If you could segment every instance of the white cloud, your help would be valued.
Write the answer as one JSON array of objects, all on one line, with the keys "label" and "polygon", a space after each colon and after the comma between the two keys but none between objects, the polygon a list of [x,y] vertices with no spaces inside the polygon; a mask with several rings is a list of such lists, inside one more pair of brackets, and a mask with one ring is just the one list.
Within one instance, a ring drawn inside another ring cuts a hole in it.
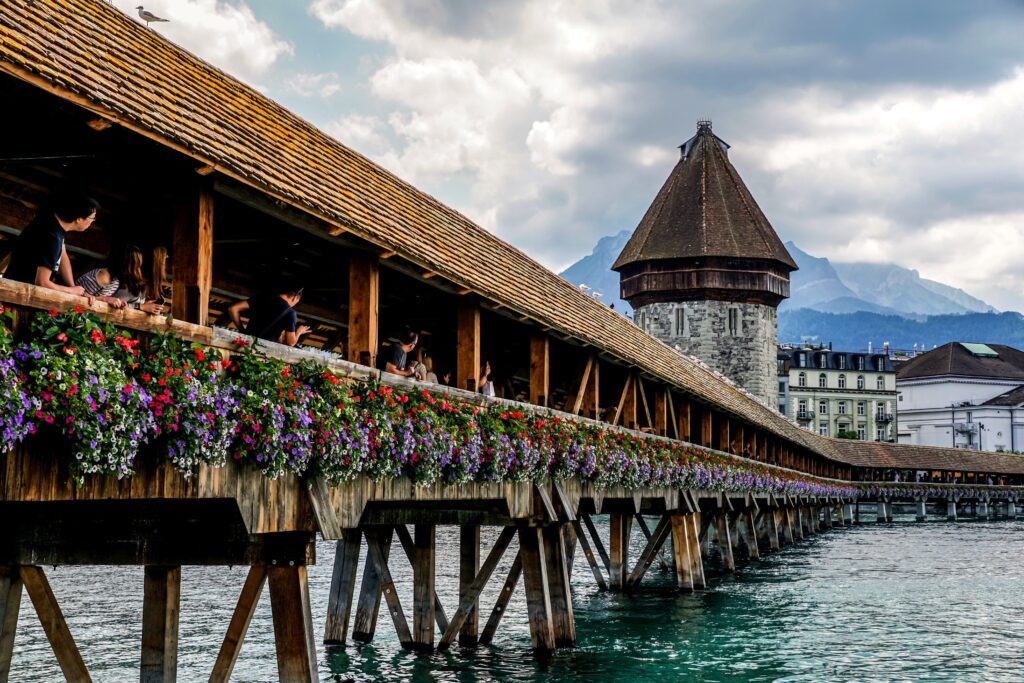
[{"label": "white cloud", "polygon": [[328,98],[340,92],[341,88],[337,74],[328,72],[329,73],[305,74],[295,74],[290,77],[287,87],[293,92],[304,97],[313,97]]},{"label": "white cloud", "polygon": [[[281,56],[293,54],[293,46],[277,37],[269,26],[258,19],[246,3],[217,0],[176,0],[168,2],[157,4],[147,4],[146,9],[169,20],[169,23],[151,24],[152,28],[168,38],[231,74],[251,82],[265,73]],[[136,4],[134,0],[123,6],[124,12],[137,19]]]}]

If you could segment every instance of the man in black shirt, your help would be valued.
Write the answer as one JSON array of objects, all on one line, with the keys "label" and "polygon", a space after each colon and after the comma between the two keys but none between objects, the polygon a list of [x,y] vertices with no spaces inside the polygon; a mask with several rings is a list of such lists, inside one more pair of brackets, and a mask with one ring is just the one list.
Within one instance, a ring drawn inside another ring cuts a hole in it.
[{"label": "man in black shirt", "polygon": [[408,329],[397,342],[393,342],[383,354],[386,359],[384,366],[385,371],[397,375],[409,377],[415,375],[415,368],[410,366],[407,356],[415,347],[418,342],[418,334]]},{"label": "man in black shirt", "polygon": [[[83,287],[74,285],[74,277],[65,244],[66,232],[79,232],[87,230],[94,222],[99,205],[96,201],[83,195],[72,195],[58,199],[52,212],[41,211],[22,232],[18,239],[5,274],[6,278],[78,295],[87,295]],[[59,275],[61,284],[52,280],[55,274]]]},{"label": "man in black shirt", "polygon": [[300,301],[303,293],[302,288],[293,288],[270,297],[258,296],[250,300],[239,301],[229,307],[228,312],[236,328],[243,330],[240,316],[242,312],[249,311],[249,320],[243,331],[252,336],[270,341],[283,343],[288,346],[295,346],[301,336],[311,331],[307,325],[297,325],[297,315],[294,309]]}]

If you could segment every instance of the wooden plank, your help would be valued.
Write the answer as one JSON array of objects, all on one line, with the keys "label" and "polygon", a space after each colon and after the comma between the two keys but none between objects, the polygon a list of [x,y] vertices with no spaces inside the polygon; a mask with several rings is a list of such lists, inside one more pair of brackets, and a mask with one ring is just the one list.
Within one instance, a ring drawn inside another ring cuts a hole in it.
[{"label": "wooden plank", "polygon": [[740,422],[729,419],[731,438],[729,442],[729,446],[728,450],[734,454],[739,455],[744,455],[745,437],[745,426]]},{"label": "wooden plank", "polygon": [[267,579],[267,569],[265,565],[253,565],[250,569],[233,613],[210,678],[210,683],[227,683],[230,679],[242,645]]},{"label": "wooden plank", "polygon": [[[460,525],[460,585],[459,589],[460,605],[469,593],[478,575],[478,570],[480,562],[480,525],[474,524]],[[471,646],[476,645],[478,641],[479,603],[478,596],[472,600],[468,611],[459,630],[459,644],[465,646]],[[451,627],[450,622],[447,627],[441,630],[446,635]],[[514,534],[514,529],[510,534],[510,539]]]},{"label": "wooden plank", "polygon": [[385,537],[390,535],[390,531],[385,533],[367,531],[366,536],[368,548],[368,559],[374,564],[376,573],[380,578],[380,591],[383,595],[396,630],[400,643],[405,648],[410,650],[413,646],[412,634],[400,602],[395,585],[389,570],[386,549]]},{"label": "wooden plank", "polygon": [[660,436],[668,436],[668,414],[667,409],[668,405],[667,394],[667,390],[663,385],[659,385],[654,388],[653,423],[653,428],[656,434]]},{"label": "wooden plank", "polygon": [[595,355],[591,354],[587,359],[575,398],[567,408],[567,412],[571,412],[572,414],[579,415],[583,407],[584,400],[588,387],[591,372],[595,362]]},{"label": "wooden plank", "polygon": [[637,429],[637,419],[638,403],[637,399],[638,387],[638,377],[633,373],[627,380],[624,387],[623,396],[620,402],[620,407],[615,424],[620,424],[626,428]]},{"label": "wooden plank", "polygon": [[627,586],[630,538],[633,519],[633,515],[622,513],[613,513],[609,516],[610,530],[609,555],[610,564],[609,569],[609,586],[611,590],[622,590]]},{"label": "wooden plank", "polygon": [[358,529],[344,529],[340,540],[336,542],[335,554],[324,635],[324,643],[332,645],[342,644],[346,642],[353,601],[357,570],[361,547],[362,532]]},{"label": "wooden plank", "polygon": [[[648,543],[652,537],[652,533],[643,515],[638,512],[633,516]],[[657,557],[661,570],[667,570],[668,566],[659,550]]]},{"label": "wooden plank", "polygon": [[278,666],[279,680],[306,683],[315,683],[319,680],[317,668],[317,655],[309,599],[307,569],[304,565],[294,567],[284,566],[272,566],[268,568],[268,581]]},{"label": "wooden plank", "polygon": [[693,583],[693,588],[696,590],[706,588],[706,582],[701,552],[701,545],[699,541],[699,530],[701,526],[702,512],[696,512],[688,516],[688,524],[686,530],[686,539],[689,546],[689,554],[691,565],[691,575]]},{"label": "wooden plank", "polygon": [[534,492],[540,502],[546,518],[550,522],[558,520],[558,515],[555,509],[551,495],[545,484],[534,484]]},{"label": "wooden plank", "polygon": [[589,374],[589,378],[586,385],[582,407],[582,415],[589,418],[598,420],[602,418],[600,404],[600,362],[596,354],[591,355],[592,366]]},{"label": "wooden plank", "polygon": [[182,201],[176,213],[173,230],[172,279],[172,313],[174,318],[202,325],[208,324],[210,290],[212,279],[212,265],[214,197],[207,187],[196,189]]},{"label": "wooden plank", "polygon": [[530,352],[530,389],[529,402],[534,405],[545,406],[550,405],[549,338],[546,334],[536,333],[531,335]]},{"label": "wooden plank", "polygon": [[634,587],[638,585],[655,559],[660,553],[661,549],[668,537],[671,530],[671,515],[665,514],[661,518],[653,533],[649,536],[648,541],[636,565],[627,580],[627,587]]},{"label": "wooden plank", "polygon": [[417,524],[414,528],[415,552],[413,564],[413,618],[412,641],[417,650],[429,652],[433,650],[434,638],[435,567],[435,526],[431,524]]},{"label": "wooden plank", "polygon": [[[376,562],[372,561],[368,558],[364,565],[364,569],[353,627],[352,640],[359,642],[370,642],[374,636],[379,611],[382,588],[383,578]],[[389,556],[392,534],[390,527],[383,532],[377,529],[367,528],[363,530],[368,544],[371,536],[379,537],[385,564]]]},{"label": "wooden plank", "polygon": [[731,451],[730,420],[728,417],[722,416],[719,421],[718,439],[717,450],[726,451]]},{"label": "wooden plank", "polygon": [[8,683],[22,595],[22,583],[17,568],[6,566],[0,566],[0,683]]},{"label": "wooden plank", "polygon": [[574,521],[577,519],[575,507],[569,498],[562,484],[557,480],[552,482],[552,487],[557,505],[557,509],[558,519],[562,521]]},{"label": "wooden plank", "polygon": [[690,545],[687,538],[687,531],[689,524],[688,515],[670,514],[674,565],[677,587],[683,591],[693,591],[693,581],[690,556]]},{"label": "wooden plank", "polygon": [[459,304],[457,319],[457,353],[456,386],[461,389],[472,391],[477,391],[478,374],[481,368],[480,335],[480,306],[475,302],[464,302]]},{"label": "wooden plank", "polygon": [[[415,544],[412,537],[404,524],[400,524],[393,527],[399,538],[405,554],[411,566],[415,563]],[[435,620],[438,628],[442,633],[447,629],[448,623],[447,615],[439,598],[435,591],[434,598],[434,610]]]},{"label": "wooden plank", "polygon": [[582,548],[587,561],[595,578],[597,584],[601,590],[607,591],[608,587],[601,570],[596,560],[593,550],[579,521],[578,520],[573,522],[577,538]]},{"label": "wooden plank", "polygon": [[691,422],[692,413],[691,406],[691,402],[685,398],[681,398],[679,404],[677,412],[679,440],[691,441],[691,433],[692,429]]},{"label": "wooden plank", "polygon": [[721,512],[715,516],[717,546],[722,557],[722,563],[725,570],[731,572],[735,571],[735,562],[733,554],[733,546],[728,517],[727,513]]},{"label": "wooden plank", "polygon": [[49,641],[62,672],[67,681],[77,683],[88,683],[91,679],[46,577],[41,567],[28,565],[19,567],[20,578],[40,620],[43,629]]},{"label": "wooden plank", "polygon": [[379,346],[379,308],[380,286],[379,261],[376,255],[362,252],[353,251],[349,258],[349,278],[348,339],[346,357],[349,362],[363,364],[375,367]]},{"label": "wooden plank", "polygon": [[[475,612],[479,596],[516,533],[515,527],[508,526],[503,528],[483,564],[464,588],[460,584],[460,603],[438,645],[439,649],[448,648],[453,641],[456,633],[462,631],[471,614]],[[479,558],[478,544],[476,557]]]},{"label": "wooden plank", "polygon": [[549,652],[555,649],[554,630],[552,620],[547,564],[541,528],[533,527],[521,527],[519,531],[520,551],[532,645],[533,649],[538,652]]},{"label": "wooden plank", "polygon": [[712,411],[706,406],[701,408],[701,432],[700,445],[706,447],[712,447]]},{"label": "wooden plank", "polygon": [[750,559],[760,559],[760,554],[758,544],[753,510],[749,509],[741,513],[744,524],[744,537]]},{"label": "wooden plank", "polygon": [[142,622],[142,641],[140,683],[172,683],[176,680],[177,670],[178,635],[180,594],[181,568],[177,566],[146,566],[144,572],[144,592]]},{"label": "wooden plank", "polygon": [[492,610],[478,642],[485,645],[491,643],[499,624],[507,609],[508,604],[518,583],[523,568],[521,551],[518,552],[500,592],[495,605]]},{"label": "wooden plank", "polygon": [[542,538],[544,549],[544,559],[547,564],[547,574],[549,597],[551,609],[551,621],[556,647],[575,647],[576,637],[568,562],[565,553],[564,531],[568,525],[558,524],[542,528]]},{"label": "wooden plank", "polygon": [[673,438],[680,440],[684,440],[688,439],[688,434],[681,435],[674,399],[671,391],[669,391],[667,395],[667,406],[669,413],[669,424],[671,425]]},{"label": "wooden plank", "polygon": [[590,516],[586,514],[579,515],[586,526],[594,546],[603,562],[606,572],[610,572],[610,558],[606,551],[595,526]]},{"label": "wooden plank", "polygon": [[645,417],[645,426],[649,428],[653,428],[653,421],[652,414],[648,402],[646,388],[640,375],[636,375],[636,390],[640,397]]}]

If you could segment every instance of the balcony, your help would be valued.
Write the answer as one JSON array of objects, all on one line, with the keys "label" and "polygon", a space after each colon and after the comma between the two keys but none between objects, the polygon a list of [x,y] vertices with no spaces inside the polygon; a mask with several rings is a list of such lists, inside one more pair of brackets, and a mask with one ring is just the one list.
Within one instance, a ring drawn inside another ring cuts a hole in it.
[{"label": "balcony", "polygon": [[814,414],[812,411],[804,410],[799,410],[796,414],[796,420],[799,422],[808,423],[814,420]]},{"label": "balcony", "polygon": [[886,424],[891,423],[894,419],[893,415],[888,413],[875,413],[875,422],[879,424]]}]

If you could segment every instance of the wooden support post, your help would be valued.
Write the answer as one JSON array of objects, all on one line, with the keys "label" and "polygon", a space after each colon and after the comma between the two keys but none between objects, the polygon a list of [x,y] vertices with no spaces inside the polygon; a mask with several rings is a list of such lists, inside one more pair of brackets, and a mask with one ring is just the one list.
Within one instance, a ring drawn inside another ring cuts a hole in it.
[{"label": "wooden support post", "polygon": [[347,357],[348,361],[374,367],[379,349],[379,298],[380,294],[379,275],[379,261],[376,255],[354,251],[349,258],[349,293]]},{"label": "wooden support post", "polygon": [[0,683],[8,683],[22,595],[22,583],[17,567],[5,566],[0,566]]},{"label": "wooden support post", "polygon": [[263,565],[253,565],[249,572],[229,624],[226,634],[209,680],[212,683],[227,683],[230,679],[242,645],[267,579],[267,568]]},{"label": "wooden support post", "polygon": [[542,527],[542,537],[551,611],[551,621],[556,647],[575,647],[576,637],[568,561],[565,552],[564,532],[567,527],[564,523]]},{"label": "wooden support post", "polygon": [[782,509],[781,513],[783,534],[782,539],[787,545],[791,545],[795,543],[793,527],[792,509],[788,507]]},{"label": "wooden support post", "polygon": [[342,533],[342,538],[337,541],[324,635],[324,643],[330,645],[345,643],[350,619],[357,570],[361,546],[362,532],[358,529],[345,529]]},{"label": "wooden support post", "polygon": [[[379,611],[383,578],[375,563],[369,556],[365,563],[358,602],[353,625],[352,640],[360,642],[370,642],[374,635]],[[392,537],[391,528],[383,532],[373,529],[366,529],[365,534],[369,545],[371,536],[378,537],[382,547],[384,562],[388,559]]]},{"label": "wooden support post", "polygon": [[633,520],[632,514],[624,513],[611,513],[610,518],[609,565],[609,589],[614,590],[623,590],[626,586],[629,570],[628,566],[630,538]]},{"label": "wooden support post", "polygon": [[724,511],[719,511],[716,515],[715,519],[716,529],[716,542],[721,556],[724,569],[729,572],[734,572],[736,567],[733,552],[733,546],[729,526],[728,513]]},{"label": "wooden support post", "polygon": [[822,509],[822,513],[821,522],[820,528],[825,529],[832,529],[832,509],[830,505],[826,504]]},{"label": "wooden support post", "polygon": [[[504,553],[516,533],[515,527],[504,527],[483,565],[480,569],[464,587],[460,585],[460,600],[459,605],[448,626],[444,631],[438,647],[445,650],[454,639],[456,633],[462,631],[470,614],[476,612],[479,596]],[[503,610],[498,610],[498,620]],[[477,642],[474,636],[473,644]],[[512,592],[510,587],[507,592]]]},{"label": "wooden support post", "polygon": [[638,585],[655,559],[660,555],[661,549],[670,534],[672,526],[671,514],[663,514],[653,533],[648,534],[648,541],[636,565],[628,577],[626,583],[627,588],[633,588]]},{"label": "wooden support post", "polygon": [[492,640],[518,582],[523,570],[522,555],[521,550],[517,555],[492,610],[479,639],[480,644],[489,644]]},{"label": "wooden support post", "polygon": [[734,454],[741,455],[745,455],[745,429],[743,424],[735,421],[730,420],[731,441],[728,450]]},{"label": "wooden support post", "polygon": [[460,303],[458,310],[457,329],[457,357],[456,384],[458,388],[476,391],[481,364],[480,345],[481,341],[480,310],[479,306],[476,302]]},{"label": "wooden support post", "polygon": [[549,361],[549,337],[544,334],[536,333],[531,336],[530,367],[530,395],[529,402],[534,405],[543,406],[548,406],[550,402]]},{"label": "wooden support post", "polygon": [[[475,524],[467,524],[460,527],[460,603],[466,596],[477,576],[480,560],[480,526]],[[475,646],[478,641],[478,600],[474,600],[459,633],[459,644],[465,646]]]},{"label": "wooden support post", "polygon": [[747,439],[747,448],[746,453],[749,458],[754,459],[758,459],[758,435],[756,429],[752,427],[748,427],[745,431]]},{"label": "wooden support post", "polygon": [[749,559],[760,559],[760,554],[759,550],[754,517],[754,510],[748,509],[742,513],[742,520],[744,524],[744,539],[747,547]]},{"label": "wooden support post", "polygon": [[653,428],[656,434],[660,436],[668,436],[667,393],[666,387],[659,385],[654,389],[653,422]]},{"label": "wooden support post", "polygon": [[172,315],[176,319],[206,326],[209,312],[209,296],[212,280],[212,264],[214,197],[209,188],[198,189],[179,206],[175,219],[173,232],[172,275]]},{"label": "wooden support post", "polygon": [[582,407],[582,414],[593,419],[600,419],[600,363],[595,353],[592,357],[592,362],[589,375],[584,391]]},{"label": "wooden support post", "polygon": [[[412,634],[400,602],[394,582],[389,570],[387,550],[391,535],[391,529],[386,532],[366,532],[368,552],[367,564],[374,564],[375,574],[379,577],[378,602],[381,593],[385,599],[389,613],[392,618],[399,641],[403,648],[412,649],[413,645]],[[366,578],[364,574],[364,592]]]},{"label": "wooden support post", "polygon": [[[650,541],[653,535],[643,515],[637,512],[634,516],[638,526],[646,539]],[[667,562],[664,560],[661,549],[657,554],[657,559],[662,570],[667,570],[668,568]]]},{"label": "wooden support post", "polygon": [[766,528],[768,541],[770,550],[774,551],[778,551],[781,547],[779,535],[779,528],[777,512],[770,509],[765,512],[764,517],[764,523]]},{"label": "wooden support post", "polygon": [[310,607],[306,567],[301,565],[296,567],[274,566],[268,567],[268,580],[278,664],[279,680],[288,681],[315,683],[319,680],[317,668],[317,656]]},{"label": "wooden support post", "polygon": [[177,668],[178,634],[181,571],[179,566],[146,566],[144,572],[144,590],[142,624],[142,642],[140,683],[171,683],[176,680]]},{"label": "wooden support post", "polygon": [[689,592],[694,589],[688,532],[690,527],[689,516],[681,514],[671,514],[671,525],[674,565],[678,589]]},{"label": "wooden support post", "polygon": [[620,424],[625,427],[632,429],[637,429],[637,383],[635,375],[632,374],[627,377],[619,403],[612,424]]},{"label": "wooden support post", "polygon": [[701,418],[700,445],[708,448],[712,447],[712,411],[706,406],[701,408]]},{"label": "wooden support post", "polygon": [[701,512],[696,512],[688,515],[688,522],[685,524],[686,540],[689,546],[689,556],[691,564],[691,568],[690,572],[694,590],[705,589],[706,585],[699,535],[699,530],[701,527]]},{"label": "wooden support post", "polygon": [[585,558],[600,589],[604,591],[608,591],[608,586],[605,580],[601,569],[598,563],[586,533],[578,520],[572,522],[576,537],[584,553]]},{"label": "wooden support post", "polygon": [[435,563],[435,526],[428,524],[416,524],[414,529],[415,541],[415,552],[413,566],[413,621],[412,638],[414,646],[418,651],[433,652],[434,637]]},{"label": "wooden support post", "polygon": [[555,650],[555,642],[551,603],[549,588],[548,565],[546,560],[542,529],[537,527],[523,527],[519,529],[520,551],[532,645],[536,652],[549,652]]},{"label": "wooden support post", "polygon": [[768,443],[768,437],[762,434],[758,439],[758,447],[759,449],[757,459],[763,462],[769,462],[769,456],[770,450]]},{"label": "wooden support post", "polygon": [[46,577],[41,567],[35,566],[20,566],[19,571],[20,579],[34,607],[43,629],[49,641],[62,673],[67,681],[78,683],[89,683],[91,679]]},{"label": "wooden support post", "polygon": [[590,535],[590,538],[604,565],[606,572],[610,572],[610,558],[603,544],[595,526],[589,515],[581,513],[580,517],[583,521]]},{"label": "wooden support post", "polygon": [[717,446],[718,450],[729,452],[731,450],[730,419],[722,414],[719,419],[718,442]]},{"label": "wooden support post", "polygon": [[[394,527],[395,534],[399,537],[403,549],[411,567],[415,565],[416,550],[413,538],[404,524],[399,524]],[[448,620],[442,604],[435,590],[434,599],[434,609],[435,621],[438,628],[442,633],[448,628]]]},{"label": "wooden support post", "polygon": [[677,411],[678,427],[679,434],[678,438],[685,441],[691,441],[691,422],[692,412],[691,407],[692,405],[690,401],[684,398],[680,400]]},{"label": "wooden support post", "polygon": [[805,528],[803,509],[798,505],[790,510],[790,518],[794,536],[796,540],[804,540],[805,536],[804,530]]}]

